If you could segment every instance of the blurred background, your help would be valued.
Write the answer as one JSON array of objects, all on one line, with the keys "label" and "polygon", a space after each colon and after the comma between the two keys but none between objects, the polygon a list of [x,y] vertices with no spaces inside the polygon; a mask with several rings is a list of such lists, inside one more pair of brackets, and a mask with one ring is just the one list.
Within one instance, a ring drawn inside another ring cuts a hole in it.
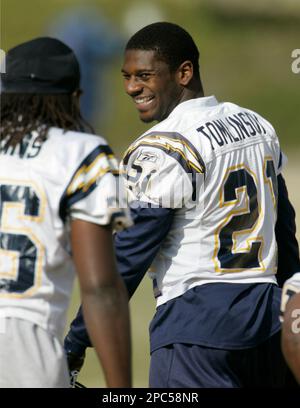
[{"label": "blurred background", "polygon": [[[62,39],[74,49],[81,63],[84,95],[82,102],[83,111],[98,133],[106,137],[119,159],[130,143],[150,126],[140,122],[135,108],[123,88],[121,72],[123,47],[130,36],[141,27],[155,21],[170,21],[183,26],[192,35],[200,50],[200,69],[206,95],[214,94],[220,100],[233,102],[257,111],[271,121],[279,136],[282,147],[289,160],[284,173],[288,186],[291,200],[299,214],[300,210],[300,192],[298,179],[300,171],[300,59],[296,61],[296,56],[300,56],[300,4],[299,0],[217,0],[93,0],[88,1],[70,0],[0,0],[1,25],[0,48],[6,51],[17,44],[38,36],[48,35]],[[148,387],[149,355],[148,326],[155,309],[150,283],[146,277],[131,302],[133,349],[134,387]],[[89,349],[85,365],[78,379],[88,387],[104,387],[102,372],[93,351]],[[76,283],[69,312],[69,321],[75,315],[79,301],[78,285]],[[300,223],[298,216],[297,223],[299,232]]]}]

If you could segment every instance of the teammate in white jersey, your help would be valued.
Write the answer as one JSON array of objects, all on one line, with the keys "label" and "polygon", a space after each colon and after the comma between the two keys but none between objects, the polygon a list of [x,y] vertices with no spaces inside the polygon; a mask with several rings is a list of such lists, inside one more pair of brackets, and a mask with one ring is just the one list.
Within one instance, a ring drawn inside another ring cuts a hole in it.
[{"label": "teammate in white jersey", "polygon": [[[125,153],[122,165],[135,222],[134,226],[116,235],[115,246],[119,269],[126,283],[128,291],[132,295],[148,268],[157,302],[157,309],[150,326],[151,358],[150,387],[229,387],[282,386],[285,380],[286,366],[280,350],[280,323],[278,318],[281,292],[276,280],[277,254],[281,268],[280,282],[299,269],[299,253],[295,233],[295,215],[288,198],[284,181],[280,173],[284,161],[276,134],[271,124],[257,113],[230,103],[219,103],[214,96],[204,97],[199,71],[199,52],[191,36],[179,26],[169,23],[154,23],[138,31],[127,43],[122,70],[126,91],[132,98],[143,122],[160,122],[136,140]],[[80,311],[65,340],[66,351],[81,354],[89,343],[84,333],[84,324]]]},{"label": "teammate in white jersey", "polygon": [[287,362],[299,384],[300,384],[300,273],[298,272],[289,279],[286,282],[283,287],[281,308],[283,325],[282,330],[282,345],[283,353]]},{"label": "teammate in white jersey", "polygon": [[107,385],[111,387],[131,387],[129,312],[125,287],[116,269],[112,243],[112,230],[127,227],[131,222],[119,202],[118,164],[110,148],[104,139],[95,135],[84,133],[87,124],[82,119],[79,108],[79,98],[80,74],[78,62],[72,50],[63,43],[55,39],[45,37],[31,40],[8,51],[6,62],[6,73],[1,76],[0,197],[0,387],[68,387],[70,382],[64,350],[61,343],[74,277],[74,262],[78,273],[85,316],[89,332],[104,370]]}]

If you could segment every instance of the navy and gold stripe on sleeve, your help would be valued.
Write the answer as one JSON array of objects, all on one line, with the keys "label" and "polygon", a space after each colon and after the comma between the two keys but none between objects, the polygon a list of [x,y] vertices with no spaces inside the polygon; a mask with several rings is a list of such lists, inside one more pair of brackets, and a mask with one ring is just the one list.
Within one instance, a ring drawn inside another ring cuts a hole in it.
[{"label": "navy and gold stripe on sleeve", "polygon": [[126,165],[132,153],[141,146],[150,146],[160,148],[167,154],[173,157],[186,169],[190,170],[194,169],[198,173],[205,173],[205,165],[199,153],[193,145],[185,137],[178,133],[174,132],[152,132],[147,134],[133,143],[125,153],[123,160],[124,165]]},{"label": "navy and gold stripe on sleeve", "polygon": [[152,132],[145,135],[132,144],[126,152],[123,159],[123,165],[127,165],[132,154],[140,147],[151,147],[159,149],[177,161],[185,171],[186,173],[191,174],[193,189],[193,199],[195,198],[196,190],[196,178],[198,173],[205,174],[205,164],[200,154],[188,139],[176,132]]},{"label": "navy and gold stripe on sleeve", "polygon": [[64,222],[69,209],[72,205],[85,197],[93,191],[97,185],[99,179],[109,172],[117,176],[119,173],[116,160],[111,149],[108,145],[99,145],[82,161],[74,173],[64,192],[60,201],[59,214]]}]

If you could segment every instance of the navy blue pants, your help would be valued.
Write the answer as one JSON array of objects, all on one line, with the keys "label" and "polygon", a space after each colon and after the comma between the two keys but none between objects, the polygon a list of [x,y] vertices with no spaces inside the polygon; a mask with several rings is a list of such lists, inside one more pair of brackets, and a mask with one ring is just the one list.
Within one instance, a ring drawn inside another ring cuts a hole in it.
[{"label": "navy blue pants", "polygon": [[151,356],[149,386],[155,388],[232,388],[265,387],[286,387],[287,368],[280,349],[280,332],[263,343],[254,348],[239,350],[226,350],[209,348],[197,345],[181,344],[175,344],[161,348],[153,352]]}]

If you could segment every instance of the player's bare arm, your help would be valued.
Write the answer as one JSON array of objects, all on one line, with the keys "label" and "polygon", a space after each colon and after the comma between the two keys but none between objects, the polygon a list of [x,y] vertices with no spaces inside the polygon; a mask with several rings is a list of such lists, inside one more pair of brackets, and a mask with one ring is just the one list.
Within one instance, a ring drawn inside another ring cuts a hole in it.
[{"label": "player's bare arm", "polygon": [[71,231],[72,249],[74,253],[74,259],[80,282],[84,316],[90,336],[103,367],[106,381],[108,387],[131,387],[130,354],[130,329],[127,293],[116,269],[114,255],[112,249],[112,237],[111,228],[98,225],[80,220],[73,220],[71,224]]}]

